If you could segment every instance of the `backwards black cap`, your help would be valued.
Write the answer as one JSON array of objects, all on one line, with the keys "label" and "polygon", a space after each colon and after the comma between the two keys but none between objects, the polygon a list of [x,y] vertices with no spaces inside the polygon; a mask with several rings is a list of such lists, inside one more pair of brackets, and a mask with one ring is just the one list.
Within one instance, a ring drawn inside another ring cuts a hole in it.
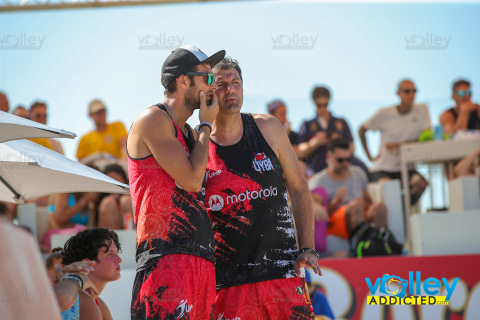
[{"label": "backwards black cap", "polygon": [[211,65],[212,67],[222,60],[226,53],[224,49],[214,54],[209,57],[199,49],[192,45],[185,45],[174,50],[166,59],[162,67],[162,84],[165,88],[173,81],[180,76],[192,70],[196,65],[207,63]]}]

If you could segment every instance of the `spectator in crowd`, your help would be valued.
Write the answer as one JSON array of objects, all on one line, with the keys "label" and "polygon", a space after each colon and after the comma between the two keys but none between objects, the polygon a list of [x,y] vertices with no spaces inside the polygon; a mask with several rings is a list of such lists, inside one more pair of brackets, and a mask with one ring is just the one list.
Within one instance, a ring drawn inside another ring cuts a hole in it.
[{"label": "spectator in crowd", "polygon": [[76,262],[66,266],[62,266],[63,252],[63,248],[58,248],[52,249],[52,253],[46,258],[46,266],[49,278],[54,290],[55,295],[62,314],[62,320],[80,320],[79,294],[83,289],[90,294],[98,294],[95,286],[89,278],[90,272],[94,270],[92,266],[95,264],[95,261],[86,261]]},{"label": "spectator in crowd", "polygon": [[[400,104],[380,109],[360,127],[359,134],[366,154],[372,165],[370,169],[372,181],[397,179],[401,179],[400,166],[400,156],[399,151],[401,143],[417,141],[421,133],[425,130],[431,129],[430,119],[427,105],[414,103],[416,88],[414,82],[408,79],[403,79],[398,84],[397,94],[400,99]],[[411,200],[412,204],[416,203],[424,191],[428,183],[415,169],[409,171],[409,180]],[[374,159],[371,155],[367,145],[366,134],[368,130],[381,131],[381,142],[379,154]]]},{"label": "spectator in crowd", "polygon": [[12,113],[17,116],[24,118],[29,119],[29,111],[24,107],[20,105],[18,105],[13,111]]},{"label": "spectator in crowd", "polygon": [[[304,159],[308,166],[310,175],[318,172],[322,170],[327,166],[326,161],[327,145],[333,139],[340,137],[349,142],[351,151],[354,152],[353,136],[347,123],[344,119],[333,116],[328,109],[331,97],[330,91],[327,87],[321,86],[313,88],[312,95],[312,99],[316,107],[316,116],[312,119],[303,123],[299,132],[299,138],[298,155],[300,159]],[[357,158],[353,156],[351,164],[361,166],[368,175],[368,168]]]},{"label": "spectator in crowd", "polygon": [[[99,207],[98,226],[100,227],[114,229],[124,229],[133,228],[133,217],[132,200],[130,195],[112,194],[102,194]],[[111,164],[106,166],[103,173],[122,183],[127,184],[129,183],[128,178],[123,168],[117,164]]]},{"label": "spectator in crowd", "polygon": [[291,129],[290,123],[287,119],[287,110],[286,105],[283,101],[279,100],[275,100],[270,102],[267,107],[268,113],[278,119],[287,132],[288,137],[293,148],[296,154],[298,155],[298,151],[299,137],[298,133],[292,130]]},{"label": "spectator in crowd", "polygon": [[478,104],[474,104],[471,100],[472,94],[470,82],[463,79],[459,79],[453,83],[452,90],[452,98],[455,102],[455,106],[443,112],[440,117],[440,124],[442,125],[444,133],[452,134],[460,130],[471,129],[476,130],[480,130],[480,107]]},{"label": "spectator in crowd", "polygon": [[4,202],[0,202],[0,216],[4,217],[11,221],[12,222],[15,217],[16,209],[16,205],[14,204]]},{"label": "spectator in crowd", "polygon": [[49,221],[49,228],[43,237],[42,243],[46,248],[50,248],[51,242],[51,236],[55,234],[73,234],[81,230],[85,229],[95,214],[96,207],[99,194],[94,192],[88,193],[66,193],[56,194],[52,196],[53,203],[50,205],[49,209],[50,213],[48,217]]},{"label": "spectator in crowd", "polygon": [[305,281],[307,286],[307,290],[314,310],[315,320],[334,320],[335,318],[327,299],[323,292],[316,286],[312,282],[310,272],[309,270],[305,270]]},{"label": "spectator in crowd", "polygon": [[59,247],[57,247],[52,249],[50,254],[47,258],[45,262],[48,275],[50,281],[52,285],[53,285],[58,282],[57,279],[57,270],[54,266],[59,265],[61,266],[61,262],[63,257],[63,248]]},{"label": "spectator in crowd", "polygon": [[9,102],[6,94],[5,93],[0,91],[0,111],[8,112],[9,110]]},{"label": "spectator in crowd", "polygon": [[371,198],[367,189],[368,181],[367,177],[363,171],[357,166],[351,166],[352,151],[351,153],[349,142],[340,138],[331,141],[328,148],[327,160],[329,164],[327,168],[316,174],[309,181],[310,191],[321,186],[327,191],[328,197],[328,201],[327,210],[330,217],[327,233],[333,235],[348,239],[351,232],[361,223],[365,221],[373,222],[376,227],[387,227],[387,220],[386,216],[387,212],[386,206],[382,203],[378,203],[372,204]]},{"label": "spectator in crowd", "polygon": [[126,160],[126,156],[125,149],[127,133],[125,126],[120,122],[106,123],[107,111],[104,103],[100,100],[94,100],[90,102],[88,109],[89,116],[94,123],[95,129],[82,137],[79,143],[76,156],[80,162],[89,162],[86,158],[100,152],[104,152],[115,158],[119,159]]},{"label": "spectator in crowd", "polygon": [[324,187],[319,186],[319,187],[314,188],[311,192],[313,203],[313,208],[315,228],[315,250],[319,253],[326,252],[327,248],[327,223],[329,220],[329,215],[327,209],[327,205],[328,197],[327,192]]},{"label": "spectator in crowd", "polygon": [[[45,103],[37,101],[32,104],[29,111],[29,116],[30,120],[46,125],[47,123],[47,106]],[[60,142],[54,139],[50,138],[33,138],[29,140],[43,146],[47,148],[55,151],[63,155],[64,153],[63,148]]]},{"label": "spectator in crowd", "polygon": [[81,262],[86,260],[95,261],[96,263],[89,266],[93,269],[89,275],[90,280],[96,290],[84,291],[79,291],[79,301],[80,319],[87,319],[91,320],[102,319],[112,319],[110,311],[108,307],[99,297],[102,292],[108,283],[120,279],[120,264],[122,260],[118,255],[121,250],[121,248],[118,236],[115,232],[104,228],[94,228],[81,231],[71,238],[65,243],[62,264],[67,265],[77,262]]}]

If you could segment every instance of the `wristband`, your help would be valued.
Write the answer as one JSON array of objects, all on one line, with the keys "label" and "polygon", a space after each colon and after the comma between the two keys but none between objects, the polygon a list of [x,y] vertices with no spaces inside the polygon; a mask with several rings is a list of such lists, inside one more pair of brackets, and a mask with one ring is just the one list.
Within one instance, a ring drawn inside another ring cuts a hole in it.
[{"label": "wristband", "polygon": [[212,132],[212,127],[211,123],[207,122],[208,121],[204,121],[200,123],[198,129],[199,130],[200,130],[202,126],[208,126],[210,128],[210,132]]},{"label": "wristband", "polygon": [[311,253],[316,256],[317,259],[320,258],[319,254],[314,250],[310,248],[303,248],[300,250],[299,251],[297,256],[302,253],[307,251]]},{"label": "wristband", "polygon": [[80,292],[83,288],[83,281],[81,277],[75,274],[66,274],[62,279],[62,281],[67,280],[71,280],[75,281],[78,285],[80,290],[79,290]]}]

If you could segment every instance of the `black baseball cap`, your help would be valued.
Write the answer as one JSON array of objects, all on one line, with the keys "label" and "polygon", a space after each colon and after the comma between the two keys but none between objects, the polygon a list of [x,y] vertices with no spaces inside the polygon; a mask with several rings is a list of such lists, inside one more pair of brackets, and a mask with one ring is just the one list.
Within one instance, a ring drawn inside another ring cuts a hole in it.
[{"label": "black baseball cap", "polygon": [[185,45],[174,50],[166,59],[162,67],[162,84],[165,88],[173,81],[180,76],[192,70],[196,65],[207,63],[211,65],[212,67],[222,60],[226,53],[224,49],[214,54],[209,57],[199,49],[192,45]]}]

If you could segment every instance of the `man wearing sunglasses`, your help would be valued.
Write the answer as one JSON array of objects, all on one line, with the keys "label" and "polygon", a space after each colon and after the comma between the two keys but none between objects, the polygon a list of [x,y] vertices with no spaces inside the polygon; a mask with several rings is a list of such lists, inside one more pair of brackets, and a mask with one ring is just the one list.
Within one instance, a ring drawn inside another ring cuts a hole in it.
[{"label": "man wearing sunglasses", "polygon": [[[311,196],[296,155],[290,143],[285,129],[275,117],[269,115],[240,113],[243,103],[243,81],[241,69],[237,61],[228,57],[215,66],[213,71],[217,79],[218,88],[215,93],[219,103],[219,112],[215,120],[210,141],[210,152],[207,167],[206,197],[208,211],[214,227],[216,244],[215,251],[217,291],[214,319],[240,319],[245,320],[268,319],[313,319],[313,310],[305,289],[305,281],[300,276],[302,267],[309,266],[319,274],[318,255],[314,250],[314,222]],[[287,199],[287,189],[293,208],[293,220]],[[296,233],[298,237],[298,248],[295,237]]]},{"label": "man wearing sunglasses", "polygon": [[327,234],[331,235],[335,235],[345,239],[348,239],[352,231],[361,223],[365,221],[372,222],[377,227],[381,227],[386,228],[387,224],[386,217],[387,209],[383,203],[377,203],[373,204],[367,188],[368,184],[368,180],[366,175],[360,167],[351,165],[352,155],[349,144],[345,139],[338,138],[333,140],[329,143],[327,157],[328,167],[311,177],[308,183],[311,191],[320,186],[322,186],[327,191],[328,199],[323,199],[328,203],[327,210],[330,217],[328,225]]},{"label": "man wearing sunglasses", "polygon": [[[398,84],[397,94],[400,99],[400,104],[378,110],[372,117],[362,124],[359,130],[359,134],[366,154],[368,158],[373,164],[370,168],[372,181],[397,179],[401,179],[400,156],[399,149],[401,144],[407,142],[417,141],[421,133],[425,130],[431,129],[431,125],[428,108],[426,104],[418,104],[414,103],[415,97],[417,90],[413,81],[406,79],[402,79]],[[424,191],[427,185],[427,181],[415,170],[409,170],[409,179],[411,199],[412,204],[416,203]],[[366,134],[367,130],[380,131],[381,135],[380,152],[374,159],[371,155],[367,145]]]},{"label": "man wearing sunglasses", "polygon": [[[130,130],[127,141],[128,168],[137,237],[137,271],[132,296],[131,319],[210,319],[215,301],[214,234],[205,206],[205,172],[208,156],[211,127],[218,110],[218,104],[214,93],[217,87],[211,68],[224,57],[226,51],[222,50],[209,57],[195,46],[187,45],[174,50],[163,63],[161,81],[165,89],[163,102],[143,110],[137,117]],[[198,134],[193,131],[186,122],[196,109],[200,109]]]},{"label": "man wearing sunglasses", "polygon": [[470,129],[471,130],[480,130],[480,107],[478,104],[474,104],[471,100],[472,92],[470,88],[471,86],[470,82],[461,78],[453,83],[452,92],[452,98],[455,102],[455,106],[443,112],[440,118],[440,122],[443,128],[443,131],[448,134],[452,134],[460,130]]}]

